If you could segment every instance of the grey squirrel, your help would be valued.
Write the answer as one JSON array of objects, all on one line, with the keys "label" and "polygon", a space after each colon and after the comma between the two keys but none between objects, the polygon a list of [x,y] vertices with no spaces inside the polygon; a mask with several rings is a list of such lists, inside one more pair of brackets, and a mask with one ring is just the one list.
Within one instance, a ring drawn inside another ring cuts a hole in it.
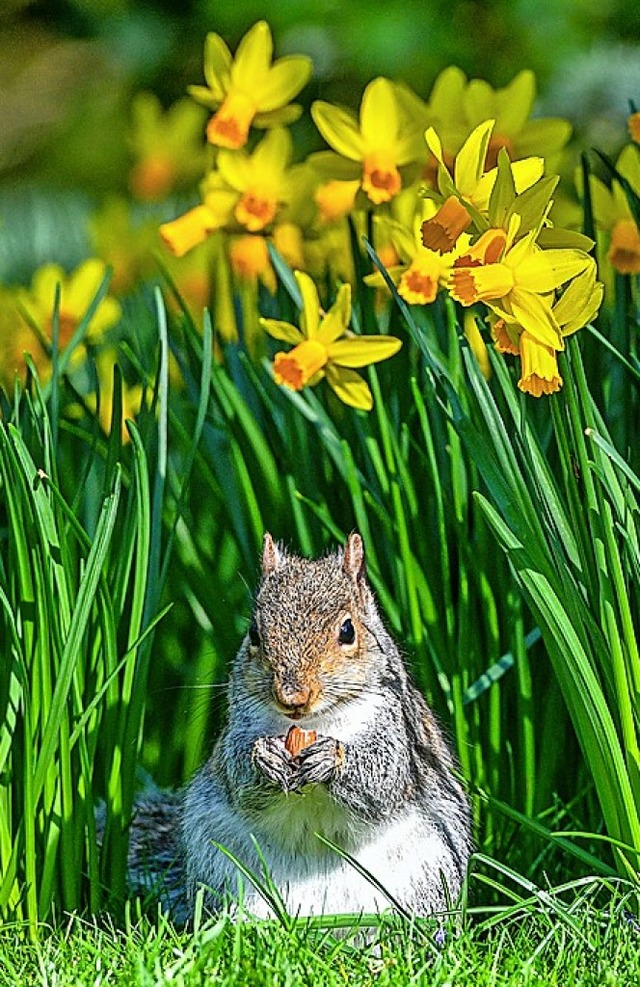
[{"label": "grey squirrel", "polygon": [[[316,837],[318,832],[354,857],[404,908],[421,917],[447,908],[459,893],[470,853],[470,820],[467,799],[455,775],[452,755],[422,695],[412,685],[397,647],[386,631],[367,580],[361,536],[353,532],[342,550],[315,560],[302,559],[280,548],[269,534],[264,536],[261,578],[250,628],[240,647],[230,676],[228,721],[209,759],[180,796],[157,794],[140,802],[132,824],[129,864],[133,887],[143,891],[167,867],[162,897],[180,920],[191,915],[198,889],[203,887],[207,909],[217,910],[228,896],[238,896],[239,870],[219,848],[221,844],[258,875],[265,865],[290,915],[382,911],[390,906],[387,898],[346,860]],[[264,898],[245,879],[242,894],[245,909],[261,918],[273,914]]]}]

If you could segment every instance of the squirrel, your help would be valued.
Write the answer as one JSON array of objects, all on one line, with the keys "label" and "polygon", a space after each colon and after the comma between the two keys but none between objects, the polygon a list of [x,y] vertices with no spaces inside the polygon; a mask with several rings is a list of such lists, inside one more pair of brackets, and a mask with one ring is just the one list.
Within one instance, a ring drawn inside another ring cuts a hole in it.
[{"label": "squirrel", "polygon": [[[448,909],[460,891],[471,848],[469,806],[446,741],[421,693],[412,685],[399,650],[385,628],[366,577],[363,543],[358,533],[351,533],[344,548],[316,560],[305,560],[285,550],[267,532],[263,541],[262,572],[251,623],[235,660],[230,677],[228,721],[209,758],[180,796],[165,800],[161,792],[141,802],[133,822],[130,847],[131,873],[139,888],[149,888],[148,870],[172,859],[164,896],[174,914],[183,919],[193,912],[197,891],[203,887],[207,910],[216,911],[230,898],[241,896],[245,910],[261,918],[272,915],[268,902],[240,874],[225,848],[255,874],[263,874],[264,866],[290,915],[381,911],[390,907],[382,886],[395,904],[420,917]],[[375,884],[316,834],[336,844],[377,880]]]}]

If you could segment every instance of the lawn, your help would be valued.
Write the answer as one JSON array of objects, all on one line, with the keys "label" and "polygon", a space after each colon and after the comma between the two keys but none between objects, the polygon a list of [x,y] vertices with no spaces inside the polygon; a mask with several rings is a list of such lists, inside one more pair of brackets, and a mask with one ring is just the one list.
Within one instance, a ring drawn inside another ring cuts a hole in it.
[{"label": "lawn", "polygon": [[129,918],[119,930],[108,923],[70,918],[36,943],[18,943],[9,929],[0,936],[0,985],[109,984],[141,985],[254,984],[382,985],[431,984],[436,986],[477,987],[485,984],[536,987],[602,987],[606,985],[625,987],[638,981],[638,929],[633,930],[623,899],[610,898],[606,908],[593,908],[593,887],[583,886],[570,907],[541,895],[539,900],[498,918],[475,917],[476,923],[458,931],[425,921],[412,925],[390,918],[381,920],[379,928],[362,930],[355,917],[344,925],[343,936],[337,938],[331,928],[299,926],[287,930],[276,922],[232,921],[226,914],[187,933],[176,930],[166,919]]}]

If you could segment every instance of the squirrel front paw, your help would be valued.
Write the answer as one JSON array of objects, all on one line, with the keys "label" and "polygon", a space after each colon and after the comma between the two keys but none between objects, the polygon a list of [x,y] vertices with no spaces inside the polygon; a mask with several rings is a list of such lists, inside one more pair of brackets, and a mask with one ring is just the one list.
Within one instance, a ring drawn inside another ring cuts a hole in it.
[{"label": "squirrel front paw", "polygon": [[276,786],[287,792],[291,790],[291,783],[295,769],[294,763],[290,753],[285,746],[284,737],[274,736],[258,738],[253,745],[252,754],[253,762],[264,776]]},{"label": "squirrel front paw", "polygon": [[330,737],[322,736],[299,752],[292,760],[292,773],[289,779],[289,791],[297,791],[306,785],[331,782],[344,758],[344,749],[341,743]]}]

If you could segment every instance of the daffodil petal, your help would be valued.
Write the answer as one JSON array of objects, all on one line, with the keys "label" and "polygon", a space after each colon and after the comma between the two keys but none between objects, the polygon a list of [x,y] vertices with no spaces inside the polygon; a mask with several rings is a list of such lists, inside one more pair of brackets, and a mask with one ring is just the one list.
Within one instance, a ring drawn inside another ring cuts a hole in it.
[{"label": "daffodil petal", "polygon": [[76,270],[73,276],[68,280],[64,293],[65,307],[79,316],[86,310],[95,295],[106,272],[106,265],[101,261],[95,258],[90,258],[82,263]]},{"label": "daffodil petal", "polygon": [[329,347],[329,357],[330,363],[343,367],[358,368],[379,362],[392,356],[401,348],[402,341],[394,337],[382,335],[378,336],[365,336],[342,339],[332,343]]},{"label": "daffodil petal", "polygon": [[66,279],[65,273],[62,267],[53,263],[47,264],[35,271],[32,281],[32,292],[39,300],[44,302],[46,306],[51,308],[46,313],[48,316],[53,309],[56,289],[58,284],[62,286]]},{"label": "daffodil petal", "polygon": [[351,285],[345,282],[340,288],[333,304],[321,322],[315,337],[327,347],[344,334],[351,317]]},{"label": "daffodil petal", "polygon": [[244,191],[250,183],[253,173],[252,159],[245,152],[223,149],[218,152],[217,166],[218,174],[222,181],[236,191]]},{"label": "daffodil petal", "polygon": [[541,157],[529,157],[511,163],[511,167],[516,191],[519,194],[532,186],[542,177],[544,170],[544,159]]},{"label": "daffodil petal", "polygon": [[593,319],[597,313],[602,301],[604,286],[596,280],[596,266],[594,261],[588,269],[571,281],[556,304],[553,309],[555,317],[562,328],[563,336],[569,335],[581,328]]},{"label": "daffodil petal", "polygon": [[311,108],[311,115],[320,133],[331,147],[340,154],[351,160],[360,161],[363,156],[363,141],[355,115],[351,112],[323,101],[315,101]]},{"label": "daffodil petal", "polygon": [[365,147],[370,150],[379,148],[382,144],[387,145],[395,141],[398,130],[398,112],[393,83],[386,78],[378,77],[368,84],[363,94],[360,111],[360,128]]},{"label": "daffodil petal", "polygon": [[262,112],[272,111],[291,101],[307,83],[312,73],[312,64],[311,59],[303,55],[291,55],[279,59],[271,66],[259,92],[256,96],[258,109]]},{"label": "daffodil petal", "polygon": [[523,127],[527,124],[536,95],[535,74],[531,70],[525,69],[520,71],[508,85],[496,92],[496,132],[514,138],[518,137]]},{"label": "daffodil petal", "polygon": [[333,151],[321,151],[310,154],[307,159],[308,163],[322,180],[352,181],[358,178],[358,186],[362,171],[359,161],[345,158]]},{"label": "daffodil petal", "polygon": [[201,105],[207,108],[211,111],[214,112],[224,99],[224,95],[220,96],[214,95],[209,87],[199,85],[188,85],[187,90],[188,94]]},{"label": "daffodil petal", "polygon": [[568,249],[558,249],[540,250],[516,263],[515,256],[521,244],[516,244],[508,258],[507,263],[515,268],[517,285],[526,290],[544,294],[553,290],[585,271],[593,262],[590,256],[580,251]]},{"label": "daffodil petal", "polygon": [[314,282],[312,278],[304,272],[295,270],[294,275],[296,280],[302,297],[301,322],[301,328],[303,335],[307,338],[312,338],[317,334],[320,321],[320,304],[317,290]]},{"label": "daffodil petal", "polygon": [[205,40],[204,63],[204,75],[212,97],[218,102],[222,102],[231,85],[231,74],[232,56],[224,40],[217,33],[209,32]]},{"label": "daffodil petal", "polygon": [[258,21],[244,36],[238,46],[231,69],[232,83],[248,95],[254,94],[257,101],[261,88],[265,81],[271,61],[273,50],[273,44],[270,28],[266,21]]},{"label": "daffodil petal", "polygon": [[275,174],[281,175],[290,162],[292,154],[292,139],[290,131],[282,127],[277,127],[268,132],[255,149],[251,157],[251,164],[252,172],[262,181]]},{"label": "daffodil petal", "polygon": [[369,411],[373,406],[373,399],[368,385],[361,376],[354,371],[328,364],[326,368],[326,380],[342,402],[349,406],[360,410]]},{"label": "daffodil petal", "polygon": [[562,339],[560,327],[552,311],[550,303],[537,294],[514,289],[510,294],[509,301],[513,317],[518,324],[540,342],[556,350],[564,350],[564,343]]},{"label": "daffodil petal", "polygon": [[464,197],[468,197],[472,195],[483,174],[488,147],[495,121],[490,119],[485,121],[475,128],[467,139],[457,155],[454,167],[454,183],[460,194]]},{"label": "daffodil petal", "polygon": [[277,126],[285,126],[294,122],[299,119],[302,113],[302,106],[294,103],[289,104],[270,111],[257,112],[253,120],[253,124],[259,128],[268,129]]},{"label": "daffodil petal", "polygon": [[467,77],[461,69],[455,66],[449,66],[440,72],[433,85],[430,96],[428,106],[432,116],[438,119],[451,119],[462,118],[464,114],[463,100],[467,85]]},{"label": "daffodil petal", "polygon": [[445,168],[442,145],[439,137],[436,131],[433,127],[429,127],[425,132],[425,140],[430,151],[441,165]]},{"label": "daffodil petal", "polygon": [[543,118],[528,121],[523,131],[518,135],[517,142],[518,154],[525,158],[543,149],[547,157],[561,150],[568,142],[572,133],[572,127],[569,121],[562,118]]},{"label": "daffodil petal", "polygon": [[260,318],[260,323],[264,330],[271,336],[276,339],[296,345],[304,340],[304,334],[296,327],[284,321],[280,320],[264,318]]}]

